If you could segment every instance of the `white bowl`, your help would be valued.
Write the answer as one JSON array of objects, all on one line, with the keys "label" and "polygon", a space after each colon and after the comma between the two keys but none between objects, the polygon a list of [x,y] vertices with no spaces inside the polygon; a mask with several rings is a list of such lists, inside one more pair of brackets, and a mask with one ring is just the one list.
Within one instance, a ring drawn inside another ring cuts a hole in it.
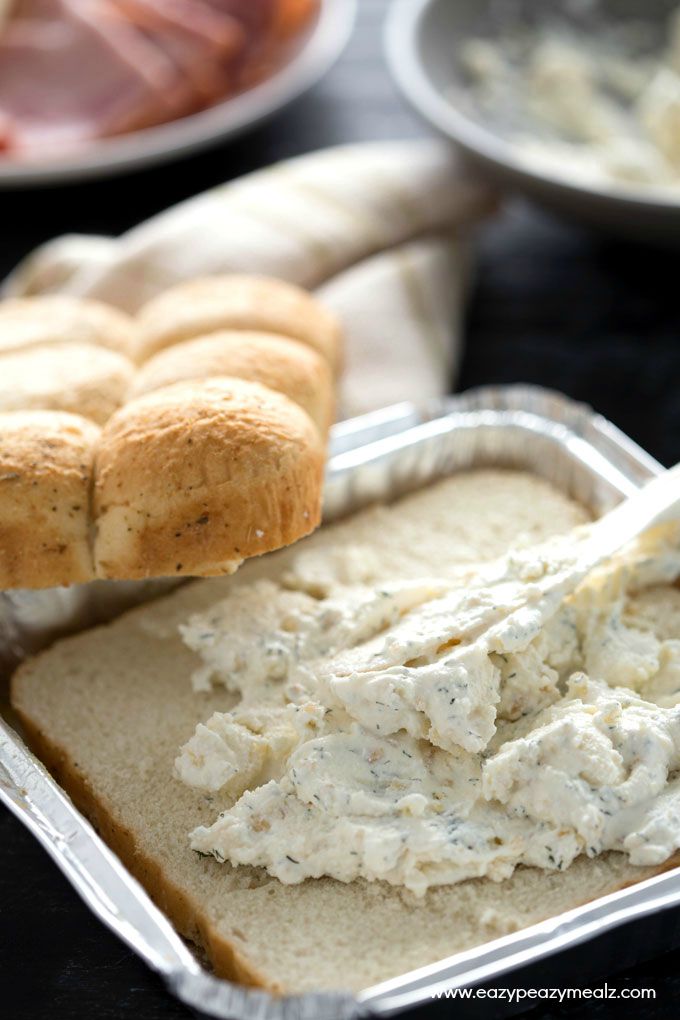
[{"label": "white bowl", "polygon": [[[494,23],[494,0],[392,0],[385,32],[386,55],[392,74],[405,97],[435,128],[454,141],[471,163],[498,184],[514,191],[525,193],[558,212],[597,226],[642,239],[664,240],[680,244],[680,190],[677,198],[667,191],[637,186],[587,184],[570,180],[524,159],[510,140],[473,117],[467,105],[458,100],[465,86],[456,71],[458,49],[469,39],[482,34]],[[601,6],[605,16],[623,18],[633,15],[659,19],[677,5],[671,0],[638,1],[626,0],[602,0]],[[555,0],[541,0],[542,10],[559,9],[565,14],[566,5]]]},{"label": "white bowl", "polygon": [[318,17],[296,55],[286,65],[265,81],[245,92],[192,115],[158,126],[94,142],[78,152],[47,160],[0,158],[0,186],[29,186],[110,175],[130,168],[161,162],[175,156],[197,150],[234,136],[270,116],[312,86],[327,72],[343,50],[351,34],[356,14],[357,0],[321,0]]}]

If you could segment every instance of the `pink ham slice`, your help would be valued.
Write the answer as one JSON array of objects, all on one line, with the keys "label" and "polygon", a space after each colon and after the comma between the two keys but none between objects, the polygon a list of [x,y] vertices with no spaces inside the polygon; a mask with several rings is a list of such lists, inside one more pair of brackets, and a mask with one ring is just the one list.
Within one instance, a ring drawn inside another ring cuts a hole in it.
[{"label": "pink ham slice", "polygon": [[7,151],[13,147],[13,131],[11,121],[6,117],[0,115],[0,152]]},{"label": "pink ham slice", "polygon": [[189,101],[188,91],[173,62],[122,19],[115,7],[104,0],[42,0],[32,5],[23,0],[18,17],[9,21],[0,37],[0,118],[10,123],[13,148],[38,150],[73,146],[100,136],[128,130],[173,118]]},{"label": "pink ham slice", "polygon": [[231,16],[241,22],[246,30],[250,42],[260,38],[268,32],[275,19],[277,0],[205,0],[215,10]]},{"label": "pink ham slice", "polygon": [[[163,49],[136,28],[119,8],[115,0],[62,0],[77,11],[81,18],[85,19],[93,30],[99,32],[128,66],[141,71],[150,87],[149,102],[146,109],[139,108],[140,126],[180,115],[196,102],[190,84],[178,70],[176,64]],[[132,130],[128,126],[116,130]],[[128,116],[138,116],[132,111]]]},{"label": "pink ham slice", "polygon": [[234,65],[243,52],[246,40],[244,29],[237,20],[214,9],[202,0],[113,0],[124,16],[167,54],[193,89],[202,105],[207,105],[234,88]]},{"label": "pink ham slice", "polygon": [[314,12],[315,0],[14,0],[9,19],[0,26],[0,151],[36,155],[81,146],[97,138],[127,132],[172,120],[211,104],[266,77],[279,62],[288,36],[297,33]]}]

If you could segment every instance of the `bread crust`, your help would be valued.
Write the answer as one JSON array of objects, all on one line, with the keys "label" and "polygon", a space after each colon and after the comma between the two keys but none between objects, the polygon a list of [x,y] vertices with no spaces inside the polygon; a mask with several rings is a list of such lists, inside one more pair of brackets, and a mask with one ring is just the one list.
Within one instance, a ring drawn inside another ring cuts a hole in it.
[{"label": "bread crust", "polygon": [[[113,808],[99,799],[87,779],[63,748],[51,740],[15,702],[14,686],[24,667],[20,667],[12,681],[12,704],[21,722],[28,745],[72,799],[76,807],[90,820],[105,842],[146,890],[152,899],[168,918],[179,933],[204,951],[217,976],[248,986],[261,988],[275,995],[286,995],[286,989],[276,982],[269,981],[266,976],[250,963],[233,942],[223,938],[187,893],[165,876],[161,867],[140,850],[131,831],[117,822]],[[646,869],[642,881],[680,866],[680,851],[656,868]],[[591,897],[586,896],[572,904],[572,910],[592,901]],[[617,890],[633,887],[637,882],[625,880],[618,885]],[[538,920],[548,920],[549,914]]]},{"label": "bread crust", "polygon": [[283,994],[285,990],[276,983],[269,982],[239,951],[235,944],[221,936],[187,893],[165,876],[161,867],[140,850],[132,831],[116,822],[114,809],[98,798],[87,779],[63,748],[49,739],[20,708],[16,708],[27,743],[33,752],[48,769],[62,788],[68,793],[77,808],[87,817],[103,839],[145,889],[156,904],[166,915],[179,933],[203,950],[217,975],[247,986],[262,988],[273,994]]},{"label": "bread crust", "polygon": [[93,506],[96,525],[95,560],[96,575],[107,578],[138,578],[168,575],[207,575],[227,572],[244,559],[290,544],[312,531],[320,521],[324,447],[317,430],[305,412],[287,398],[253,382],[221,378],[197,383],[178,383],[134,400],[117,412],[105,426],[97,449]]},{"label": "bread crust", "polygon": [[254,330],[278,334],[303,342],[321,354],[336,373],[339,369],[341,336],[339,324],[335,317],[307,292],[289,283],[263,276],[227,275],[202,278],[179,284],[153,299],[139,313],[139,360],[144,361],[161,350],[179,342],[223,330]]},{"label": "bread crust", "polygon": [[47,295],[34,297],[10,299],[0,304],[0,354],[58,343],[73,342],[105,347],[133,360],[138,344],[138,327],[134,320],[122,312],[98,301],[61,295]]},{"label": "bread crust", "polygon": [[133,398],[178,382],[203,380],[218,376],[237,378],[259,383],[288,397],[306,411],[324,435],[330,426],[334,412],[333,378],[327,362],[316,351],[300,342],[277,335],[244,330],[240,331],[223,331],[179,343],[158,353],[143,365],[136,375],[131,392]]},{"label": "bread crust", "polygon": [[[415,941],[413,931],[451,927],[451,943],[438,939],[436,954],[411,957],[409,967],[423,967],[454,952],[466,950],[651,876],[651,868],[618,867],[619,853],[590,861],[583,857],[564,873],[518,868],[515,874],[523,891],[513,895],[514,876],[501,884],[477,878],[459,887],[432,889],[419,904],[383,883],[358,883],[346,887],[327,878],[288,888],[259,871],[198,859],[187,850],[186,835],[198,824],[209,824],[230,798],[207,798],[170,777],[177,749],[199,722],[234,705],[233,696],[221,689],[197,696],[188,679],[198,662],[179,636],[178,625],[193,614],[205,612],[228,592],[266,576],[279,580],[289,573],[294,552],[288,551],[262,563],[253,562],[240,577],[212,585],[192,584],[163,600],[137,609],[110,625],[65,640],[23,665],[12,681],[12,704],[26,725],[29,742],[183,934],[198,941],[223,975],[279,991],[298,992],[300,976],[331,958],[322,987],[341,987],[345,976],[354,989],[388,979],[407,968],[399,948],[380,944],[381,932],[403,934],[404,948]],[[520,535],[538,529],[537,539],[579,524],[588,516],[536,479],[512,478],[504,471],[481,471],[439,483],[400,502],[389,526],[383,512],[370,510],[313,537],[308,548],[333,552],[356,540],[383,559],[385,577],[417,577],[440,564],[445,576],[459,565],[498,555]],[[350,969],[357,952],[370,956],[384,959],[361,986]],[[357,912],[355,927],[346,928],[347,915],[337,920],[333,912],[345,898]],[[459,943],[456,930],[479,921],[466,944]],[[321,931],[332,939],[318,959],[305,955],[324,942]],[[451,537],[473,528],[462,550]],[[295,957],[297,978],[279,961]],[[678,865],[678,855],[655,870],[656,874]],[[558,885],[569,890],[557,900],[551,891]],[[352,940],[365,930],[369,934],[358,947]],[[496,512],[490,514],[487,502],[496,499]],[[587,875],[604,874],[590,885]],[[416,544],[418,563],[409,552]]]},{"label": "bread crust", "polygon": [[86,343],[56,343],[44,346],[32,347],[0,356],[0,412],[27,409],[57,410],[78,414],[102,425],[127,398],[134,377],[134,365],[127,357],[112,350]]},{"label": "bread crust", "polygon": [[[189,282],[161,296],[147,307],[145,325],[100,302],[59,295],[11,300],[0,304],[0,414],[33,410],[79,415],[105,427],[97,455],[97,489],[93,500],[93,448],[89,446],[77,479],[67,458],[74,439],[65,440],[54,418],[52,440],[45,433],[47,418],[8,419],[8,439],[22,420],[27,431],[18,443],[16,464],[5,445],[6,475],[15,482],[0,488],[0,582],[5,587],[41,587],[76,583],[96,577],[131,579],[165,575],[206,576],[233,571],[241,560],[297,540],[315,527],[320,518],[323,448],[334,410],[334,367],[339,359],[339,328],[336,320],[305,291],[273,279],[236,275]],[[165,347],[138,375],[136,361],[145,345]],[[153,396],[180,385],[173,396]],[[219,332],[224,323],[235,326],[229,333]],[[277,332],[261,333],[263,323]]]},{"label": "bread crust", "polygon": [[94,452],[101,432],[94,423],[80,416],[54,411],[18,411],[0,414],[0,588],[23,587],[42,588],[90,580],[94,577],[90,545],[90,493],[92,481]]}]

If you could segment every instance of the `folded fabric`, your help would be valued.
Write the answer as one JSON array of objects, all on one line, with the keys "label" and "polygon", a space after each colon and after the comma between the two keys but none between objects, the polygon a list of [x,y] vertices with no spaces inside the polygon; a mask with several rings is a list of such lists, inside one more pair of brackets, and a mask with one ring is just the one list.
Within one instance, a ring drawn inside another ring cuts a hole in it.
[{"label": "folded fabric", "polygon": [[347,354],[341,405],[342,415],[355,414],[404,399],[421,400],[447,391],[460,351],[460,320],[469,263],[467,228],[494,208],[494,195],[484,184],[464,178],[452,149],[441,141],[356,144],[328,149],[290,160],[213,189],[157,215],[117,239],[66,235],[42,246],[24,260],[5,283],[4,293],[11,297],[58,292],[98,298],[131,312],[174,283],[193,277],[228,272],[271,274],[318,291],[326,303],[342,317],[347,332]]}]

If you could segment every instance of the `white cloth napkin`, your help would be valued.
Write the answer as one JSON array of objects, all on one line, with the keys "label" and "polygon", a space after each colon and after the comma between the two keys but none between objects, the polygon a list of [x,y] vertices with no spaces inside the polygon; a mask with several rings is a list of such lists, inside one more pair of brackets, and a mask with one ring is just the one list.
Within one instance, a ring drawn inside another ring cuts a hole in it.
[{"label": "white cloth napkin", "polygon": [[463,177],[451,148],[441,141],[354,144],[325,150],[287,161],[213,189],[159,214],[117,239],[71,235],[52,240],[24,259],[5,283],[4,294],[14,296],[59,292],[98,298],[132,312],[164,288],[191,277],[226,272],[248,272],[274,275],[313,289],[342,317],[348,341],[341,399],[342,416],[352,415],[406,399],[417,401],[446,392],[460,352],[460,319],[469,265],[466,228],[494,208],[494,197],[487,187]]}]

